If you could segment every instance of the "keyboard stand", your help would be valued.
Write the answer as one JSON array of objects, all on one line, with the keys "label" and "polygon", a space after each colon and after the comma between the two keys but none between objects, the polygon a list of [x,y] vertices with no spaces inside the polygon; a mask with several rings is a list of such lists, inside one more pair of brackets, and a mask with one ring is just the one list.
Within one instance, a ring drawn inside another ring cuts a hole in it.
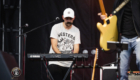
[{"label": "keyboard stand", "polygon": [[[67,77],[70,72],[70,70],[71,70],[73,65],[75,62],[75,58],[73,58],[73,61],[71,65],[67,71],[63,79],[64,80],[66,80]],[[47,62],[46,58],[43,60],[42,58],[41,61],[42,59],[44,64],[47,70],[47,71],[49,74],[51,78],[51,80],[54,80],[48,68],[45,63],[46,62]]]},{"label": "keyboard stand", "polygon": [[73,61],[71,65],[67,71],[67,72],[64,77],[63,80],[66,80],[66,78],[70,72],[70,70],[71,70],[73,65],[75,62],[75,58],[73,58]]},{"label": "keyboard stand", "polygon": [[43,62],[46,68],[48,73],[49,73],[49,75],[51,78],[51,80],[54,80],[47,66],[46,66],[45,62],[47,62],[47,60],[45,59],[46,60],[40,59],[44,61]]}]

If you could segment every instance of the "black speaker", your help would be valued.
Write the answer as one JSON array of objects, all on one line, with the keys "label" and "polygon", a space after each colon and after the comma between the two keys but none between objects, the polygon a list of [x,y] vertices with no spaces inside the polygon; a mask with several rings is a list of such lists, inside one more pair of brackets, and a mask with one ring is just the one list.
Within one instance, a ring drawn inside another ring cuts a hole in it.
[{"label": "black speaker", "polygon": [[13,80],[10,78],[12,78],[11,74],[8,68],[2,55],[1,50],[0,53],[0,80]]},{"label": "black speaker", "polygon": [[116,71],[117,67],[113,65],[114,66],[103,66],[101,70],[100,68],[100,80],[117,80],[117,75]]}]

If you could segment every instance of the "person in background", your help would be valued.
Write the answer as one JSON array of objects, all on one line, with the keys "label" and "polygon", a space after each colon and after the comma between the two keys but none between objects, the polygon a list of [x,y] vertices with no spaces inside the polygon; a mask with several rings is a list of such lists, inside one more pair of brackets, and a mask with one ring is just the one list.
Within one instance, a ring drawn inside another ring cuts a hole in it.
[{"label": "person in background", "polygon": [[[128,80],[128,77],[127,72],[129,67],[130,59],[130,58],[132,51],[135,51],[136,57],[136,63],[138,67],[138,68],[140,72],[140,21],[139,23],[140,19],[140,0],[130,0],[116,15],[118,19],[117,21],[117,25],[119,34],[120,37],[121,35],[121,42],[127,42],[128,44],[128,50],[123,50],[120,54],[120,80]],[[114,9],[118,7],[124,0],[116,0],[114,5]],[[101,13],[98,13],[98,14],[101,18],[102,20],[106,18],[108,16],[106,15],[101,15]]]}]

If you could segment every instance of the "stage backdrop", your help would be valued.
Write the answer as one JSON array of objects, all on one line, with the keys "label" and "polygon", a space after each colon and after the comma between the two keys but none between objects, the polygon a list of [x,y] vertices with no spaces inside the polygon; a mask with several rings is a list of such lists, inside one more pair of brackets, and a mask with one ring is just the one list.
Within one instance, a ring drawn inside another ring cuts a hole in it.
[{"label": "stage backdrop", "polygon": [[[80,29],[81,38],[80,53],[81,53],[83,49],[88,49],[89,51],[89,53],[87,53],[91,56],[89,59],[86,63],[86,64],[90,63],[92,66],[94,59],[94,55],[91,55],[90,49],[91,50],[97,48],[99,48],[99,56],[97,61],[98,65],[102,65],[101,66],[107,63],[115,61],[115,52],[112,53],[112,51],[106,52],[102,51],[99,46],[99,40],[100,34],[96,26],[97,21],[98,22],[102,22],[99,16],[97,16],[97,13],[101,12],[100,11],[98,0],[22,0],[22,25],[24,25],[26,23],[30,24],[29,25],[29,27],[24,29],[24,32],[28,31],[39,26],[55,20],[56,17],[58,17],[61,19],[49,25],[43,27],[39,29],[27,34],[27,46],[26,48],[27,52],[26,56],[29,53],[47,53],[49,52],[50,44],[50,37],[49,39],[51,29],[54,24],[64,21],[62,19],[63,10],[69,7],[73,9],[75,11],[75,15],[76,17],[74,23],[74,25]],[[26,61],[25,78],[27,80],[46,80],[47,75],[46,70],[43,64],[39,61],[29,61],[26,57]],[[92,73],[92,69],[76,69],[74,74],[73,75],[73,80],[90,80],[91,78]],[[105,8],[108,15],[112,12],[114,0],[104,0]],[[95,72],[95,80],[99,80],[99,69],[97,68]],[[78,64],[80,65],[80,61]]]}]

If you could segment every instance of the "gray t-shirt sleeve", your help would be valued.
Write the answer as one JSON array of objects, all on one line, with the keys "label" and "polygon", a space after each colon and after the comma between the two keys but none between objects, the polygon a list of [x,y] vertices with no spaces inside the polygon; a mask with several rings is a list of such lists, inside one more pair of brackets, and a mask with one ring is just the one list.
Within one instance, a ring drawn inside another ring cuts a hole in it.
[{"label": "gray t-shirt sleeve", "polygon": [[81,43],[80,38],[80,32],[78,28],[76,32],[75,40],[74,44],[80,44]]},{"label": "gray t-shirt sleeve", "polygon": [[58,37],[57,30],[57,26],[55,24],[52,28],[50,36],[50,38],[54,38],[57,39]]}]

